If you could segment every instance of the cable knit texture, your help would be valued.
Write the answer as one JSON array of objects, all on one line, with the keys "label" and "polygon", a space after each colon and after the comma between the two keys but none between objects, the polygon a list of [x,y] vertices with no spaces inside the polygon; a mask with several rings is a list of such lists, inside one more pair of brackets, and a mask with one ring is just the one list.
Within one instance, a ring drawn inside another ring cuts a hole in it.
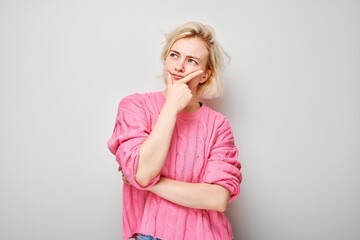
[{"label": "cable knit texture", "polygon": [[[119,105],[117,118],[113,134],[108,142],[108,147],[115,156],[130,184],[123,184],[123,239],[129,239],[135,232],[154,236],[163,240],[203,240],[223,240],[234,239],[230,224],[224,213],[211,210],[203,210],[184,207],[170,202],[148,191],[136,182],[135,177],[137,166],[140,146],[150,134],[155,124],[166,99],[160,91],[155,93],[135,94],[123,98]],[[167,159],[161,173],[152,180],[148,187],[157,183],[161,175],[175,180],[194,183],[208,183],[221,185],[230,191],[231,195],[230,202],[238,195],[240,190],[239,186],[241,181],[240,164],[238,160],[238,151],[235,145],[231,128],[225,117],[219,113],[204,105],[197,112],[180,112],[177,118]]]}]

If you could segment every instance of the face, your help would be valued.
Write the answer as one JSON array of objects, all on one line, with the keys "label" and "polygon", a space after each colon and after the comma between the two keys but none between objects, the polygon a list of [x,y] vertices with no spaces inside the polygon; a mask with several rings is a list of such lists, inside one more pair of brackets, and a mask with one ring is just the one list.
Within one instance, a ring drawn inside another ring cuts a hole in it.
[{"label": "face", "polygon": [[176,41],[172,46],[164,62],[164,71],[170,73],[174,81],[178,80],[183,78],[189,74],[198,70],[203,70],[203,73],[197,77],[191,80],[188,84],[189,88],[195,93],[198,85],[198,84],[206,81],[210,75],[211,71],[207,69],[208,53],[204,43],[201,39],[194,37],[190,37],[188,38],[182,38]]}]

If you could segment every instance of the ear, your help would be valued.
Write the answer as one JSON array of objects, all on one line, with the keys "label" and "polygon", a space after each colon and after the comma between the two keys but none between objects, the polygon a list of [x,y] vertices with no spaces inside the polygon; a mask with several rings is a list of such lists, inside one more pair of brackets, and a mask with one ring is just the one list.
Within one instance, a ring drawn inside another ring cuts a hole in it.
[{"label": "ear", "polygon": [[204,75],[200,80],[199,82],[202,83],[206,82],[209,78],[211,75],[212,71],[210,69],[206,70],[206,71]]}]

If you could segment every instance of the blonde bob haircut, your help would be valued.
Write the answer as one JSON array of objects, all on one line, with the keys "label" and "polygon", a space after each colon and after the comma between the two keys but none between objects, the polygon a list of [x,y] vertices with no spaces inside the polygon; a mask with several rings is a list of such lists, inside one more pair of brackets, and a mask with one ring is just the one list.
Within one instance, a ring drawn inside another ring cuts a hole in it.
[{"label": "blonde bob haircut", "polygon": [[211,74],[207,80],[203,83],[199,83],[197,90],[197,94],[200,98],[209,99],[219,97],[222,93],[222,83],[221,81],[223,76],[224,64],[225,66],[224,57],[230,58],[226,52],[225,52],[217,41],[215,37],[215,32],[213,28],[207,25],[197,22],[188,22],[178,27],[174,30],[166,35],[166,40],[161,56],[163,62],[168,55],[173,44],[178,40],[184,38],[196,37],[201,39],[204,43],[209,55],[207,66],[208,69],[211,70]]}]

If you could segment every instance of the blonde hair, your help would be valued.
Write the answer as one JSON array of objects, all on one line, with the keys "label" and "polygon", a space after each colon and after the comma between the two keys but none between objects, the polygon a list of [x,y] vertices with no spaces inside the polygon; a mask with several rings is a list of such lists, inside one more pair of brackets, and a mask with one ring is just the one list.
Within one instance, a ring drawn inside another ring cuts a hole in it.
[{"label": "blonde hair", "polygon": [[222,48],[215,38],[215,32],[213,28],[207,25],[197,22],[188,22],[178,27],[170,33],[166,35],[166,41],[161,55],[162,61],[165,61],[173,44],[178,40],[183,38],[196,37],[200,38],[204,42],[205,46],[208,51],[209,55],[208,59],[207,68],[211,70],[211,73],[207,81],[198,85],[197,92],[198,96],[205,99],[209,99],[219,97],[222,93],[222,83],[223,71],[225,63],[224,62],[224,57],[230,59],[229,56]]}]

